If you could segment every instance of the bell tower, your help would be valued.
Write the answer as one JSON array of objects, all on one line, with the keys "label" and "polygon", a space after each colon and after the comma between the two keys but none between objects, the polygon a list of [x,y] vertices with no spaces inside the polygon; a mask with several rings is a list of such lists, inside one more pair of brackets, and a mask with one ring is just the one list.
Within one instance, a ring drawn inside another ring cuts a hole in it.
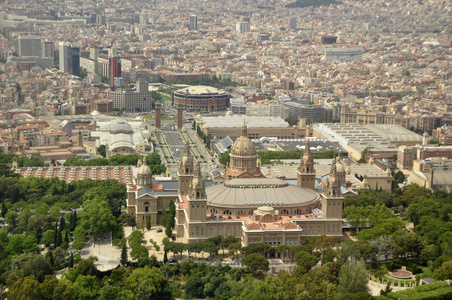
[{"label": "bell tower", "polygon": [[206,222],[207,202],[207,195],[206,195],[204,179],[202,177],[199,159],[195,162],[193,178],[190,187],[188,206],[188,213],[190,221],[201,222]]},{"label": "bell tower", "polygon": [[306,138],[305,150],[300,160],[299,166],[297,170],[297,185],[300,187],[307,188],[313,190],[315,189],[315,174],[314,161],[312,156],[310,152],[310,143],[308,138]]},{"label": "bell tower", "polygon": [[337,180],[336,158],[333,159],[331,166],[330,174],[323,193],[322,194],[322,210],[326,219],[342,219],[343,200],[344,198],[342,195],[340,186]]},{"label": "bell tower", "polygon": [[190,153],[190,148],[188,138],[185,142],[183,155],[181,159],[180,164],[178,171],[178,190],[179,194],[184,195],[188,194],[193,177],[193,161],[192,157]]}]

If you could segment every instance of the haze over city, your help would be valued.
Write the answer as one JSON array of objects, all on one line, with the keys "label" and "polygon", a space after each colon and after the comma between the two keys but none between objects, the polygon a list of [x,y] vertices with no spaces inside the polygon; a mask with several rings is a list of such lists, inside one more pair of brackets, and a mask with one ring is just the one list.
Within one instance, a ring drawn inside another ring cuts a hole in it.
[{"label": "haze over city", "polygon": [[408,296],[414,299],[451,299],[452,109],[452,2],[445,0],[375,0],[123,1],[4,0],[0,8],[0,299],[400,299]]}]

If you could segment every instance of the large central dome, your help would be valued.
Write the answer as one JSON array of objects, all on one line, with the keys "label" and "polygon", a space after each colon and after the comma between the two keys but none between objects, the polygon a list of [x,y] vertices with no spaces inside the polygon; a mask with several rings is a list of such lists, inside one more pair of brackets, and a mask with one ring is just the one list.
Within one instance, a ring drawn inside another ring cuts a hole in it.
[{"label": "large central dome", "polygon": [[253,143],[248,137],[246,124],[244,123],[242,127],[241,135],[235,142],[232,147],[230,154],[230,167],[228,170],[228,178],[249,177],[261,176],[262,174],[258,171],[257,160],[257,154]]}]

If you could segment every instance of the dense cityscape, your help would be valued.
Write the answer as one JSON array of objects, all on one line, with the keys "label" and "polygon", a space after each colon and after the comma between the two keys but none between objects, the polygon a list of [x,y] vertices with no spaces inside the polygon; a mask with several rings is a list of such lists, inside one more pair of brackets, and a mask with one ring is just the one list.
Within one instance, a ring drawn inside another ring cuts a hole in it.
[{"label": "dense cityscape", "polygon": [[452,2],[445,0],[363,0],[137,1],[18,1],[4,0],[0,7],[0,299],[389,299],[452,299],[452,35]]}]

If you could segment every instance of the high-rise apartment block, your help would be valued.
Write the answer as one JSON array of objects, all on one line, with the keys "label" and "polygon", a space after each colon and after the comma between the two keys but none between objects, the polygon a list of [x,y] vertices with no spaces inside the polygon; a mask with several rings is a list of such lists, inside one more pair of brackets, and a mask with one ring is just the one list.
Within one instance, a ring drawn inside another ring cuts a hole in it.
[{"label": "high-rise apartment block", "polygon": [[44,41],[43,43],[42,41],[41,56],[41,57],[46,58],[54,58],[54,43],[49,41]]},{"label": "high-rise apartment block", "polygon": [[136,85],[136,90],[121,90],[111,91],[107,93],[107,98],[113,101],[113,105],[114,109],[124,109],[129,112],[146,112],[152,110],[152,93],[148,89],[148,82],[140,80],[139,79]]},{"label": "high-rise apartment block", "polygon": [[72,73],[71,66],[72,68],[72,61],[71,57],[72,53],[71,48],[69,43],[65,42],[60,42],[59,45],[59,60],[60,70],[67,73]]},{"label": "high-rise apartment block", "polygon": [[78,47],[71,47],[72,70],[72,74],[76,76],[80,76],[80,48]]},{"label": "high-rise apartment block", "polygon": [[197,18],[197,16],[196,15],[192,15],[190,16],[189,25],[189,30],[194,30],[198,29]]},{"label": "high-rise apartment block", "polygon": [[110,73],[110,86],[115,86],[114,83],[115,78],[117,78],[121,77],[121,61],[119,56],[111,56],[109,57]]},{"label": "high-rise apartment block", "polygon": [[139,21],[140,25],[147,25],[149,21],[149,19],[148,14],[143,13],[139,15]]},{"label": "high-rise apartment block", "polygon": [[59,58],[60,70],[69,74],[74,74],[72,75],[80,76],[80,48],[75,46],[71,46],[68,42],[59,42]]},{"label": "high-rise apartment block", "polygon": [[400,169],[411,169],[413,165],[413,162],[416,158],[416,153],[417,151],[415,147],[404,146],[400,146],[398,150],[397,157],[397,167]]},{"label": "high-rise apartment block", "polygon": [[35,36],[29,35],[31,36],[19,36],[17,42],[17,53],[19,57],[40,57],[41,55],[41,37],[39,36]]},{"label": "high-rise apartment block", "polygon": [[237,22],[236,25],[236,31],[240,33],[245,33],[250,31],[250,26],[249,22]]}]

